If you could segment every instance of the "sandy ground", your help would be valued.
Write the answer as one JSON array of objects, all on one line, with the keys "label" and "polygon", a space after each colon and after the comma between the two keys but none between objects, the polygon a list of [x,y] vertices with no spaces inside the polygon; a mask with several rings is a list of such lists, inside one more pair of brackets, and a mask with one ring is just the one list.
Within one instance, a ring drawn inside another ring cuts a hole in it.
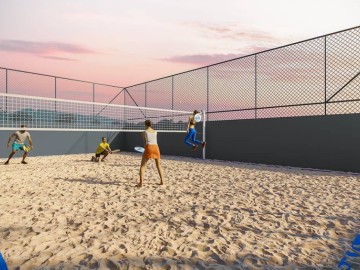
[{"label": "sandy ground", "polygon": [[[165,186],[158,186],[159,180],[154,162],[148,165],[144,186],[140,189],[136,187],[141,154],[119,153],[109,157],[108,161],[101,164],[90,162],[90,154],[43,157],[29,157],[29,165],[22,165],[19,158],[14,158],[9,166],[0,165],[0,249],[10,269],[335,269],[356,235],[360,233],[360,175],[230,162],[194,160],[189,158],[161,157],[165,176]],[[353,265],[360,268],[359,260],[353,259]]]}]

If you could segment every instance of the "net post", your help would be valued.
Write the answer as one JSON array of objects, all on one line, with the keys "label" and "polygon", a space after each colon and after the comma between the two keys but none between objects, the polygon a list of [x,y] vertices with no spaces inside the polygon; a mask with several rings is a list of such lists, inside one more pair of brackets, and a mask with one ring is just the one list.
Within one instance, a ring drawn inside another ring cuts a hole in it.
[{"label": "net post", "polygon": [[[206,111],[204,110],[202,111],[203,117],[202,116],[203,120],[203,134],[202,138],[203,136],[202,141],[205,142],[206,142]],[[205,147],[201,150],[203,150],[202,157],[203,160],[207,159],[206,158],[206,147]]]}]

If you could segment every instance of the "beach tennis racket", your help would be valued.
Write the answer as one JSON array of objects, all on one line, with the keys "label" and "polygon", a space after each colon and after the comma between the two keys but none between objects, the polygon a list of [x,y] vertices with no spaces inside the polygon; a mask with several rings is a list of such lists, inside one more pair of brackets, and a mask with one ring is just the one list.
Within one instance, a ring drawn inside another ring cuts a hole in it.
[{"label": "beach tennis racket", "polygon": [[115,149],[110,152],[114,153],[117,153],[121,151],[120,149]]},{"label": "beach tennis racket", "polygon": [[194,120],[197,122],[200,122],[202,117],[201,118],[201,113],[199,113],[194,116]]},{"label": "beach tennis racket", "polygon": [[0,255],[0,269],[3,270],[8,270],[5,260],[3,258],[1,252]]},{"label": "beach tennis racket", "polygon": [[30,146],[26,146],[26,144],[23,148],[24,151],[27,152],[28,152],[34,148]]},{"label": "beach tennis racket", "polygon": [[145,149],[142,147],[136,146],[135,148],[134,146],[134,150],[140,153],[144,153]]}]

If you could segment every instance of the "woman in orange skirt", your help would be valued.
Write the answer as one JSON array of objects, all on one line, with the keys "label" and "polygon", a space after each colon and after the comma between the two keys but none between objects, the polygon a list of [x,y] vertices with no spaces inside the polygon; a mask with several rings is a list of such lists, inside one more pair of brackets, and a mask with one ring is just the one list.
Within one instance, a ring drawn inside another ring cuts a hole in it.
[{"label": "woman in orange skirt", "polygon": [[155,159],[156,165],[160,178],[160,185],[163,185],[163,176],[162,169],[160,163],[160,151],[157,142],[157,131],[155,131],[152,127],[152,123],[149,119],[145,121],[145,126],[146,128],[144,132],[142,132],[143,142],[144,140],[144,146],[145,150],[142,157],[140,171],[140,183],[137,184],[136,187],[142,187],[145,172],[146,168],[146,165],[149,159]]}]

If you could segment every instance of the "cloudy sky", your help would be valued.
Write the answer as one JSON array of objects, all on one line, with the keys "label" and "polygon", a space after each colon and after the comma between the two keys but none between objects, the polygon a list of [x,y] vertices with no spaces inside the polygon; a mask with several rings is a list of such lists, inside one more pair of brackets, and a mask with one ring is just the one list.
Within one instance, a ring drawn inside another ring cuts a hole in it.
[{"label": "cloudy sky", "polygon": [[127,86],[225,60],[279,46],[324,34],[360,25],[360,0],[194,0],[142,0],[24,0],[0,0],[0,66],[5,67],[123,86]]}]

